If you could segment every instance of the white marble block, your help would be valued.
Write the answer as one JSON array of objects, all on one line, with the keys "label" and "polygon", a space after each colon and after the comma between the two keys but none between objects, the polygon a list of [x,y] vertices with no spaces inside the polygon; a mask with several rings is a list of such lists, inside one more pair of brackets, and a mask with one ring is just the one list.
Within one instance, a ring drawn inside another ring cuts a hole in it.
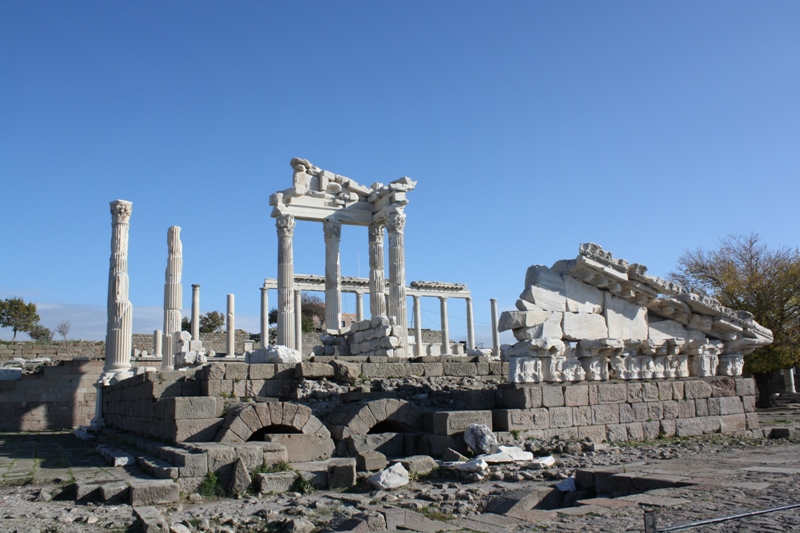
[{"label": "white marble block", "polygon": [[579,341],[585,339],[600,339],[608,337],[608,330],[604,316],[599,314],[583,313],[574,313],[568,312],[563,314],[562,327],[564,339],[572,341]]},{"label": "white marble block", "polygon": [[606,319],[609,337],[616,339],[638,339],[643,340],[648,338],[647,308],[633,304],[610,293],[605,293],[604,315]]},{"label": "white marble block", "polygon": [[699,355],[694,355],[690,356],[690,367],[691,375],[695,377],[712,377],[717,375],[717,368],[719,364],[719,356],[715,353],[706,353]]},{"label": "white marble block", "polygon": [[563,338],[561,325],[563,313],[557,312],[546,312],[550,315],[542,324],[538,324],[531,327],[521,328],[516,328],[512,330],[516,340],[526,340],[546,338]]},{"label": "white marble block", "polygon": [[590,313],[599,314],[603,312],[604,299],[602,291],[595,287],[566,274],[563,277],[565,289],[566,303],[566,311],[574,313]]},{"label": "white marble block", "polygon": [[525,289],[520,298],[527,301],[535,304],[545,310],[562,312],[566,311],[566,298],[564,282],[562,277],[543,265],[533,265],[527,269],[525,281]]},{"label": "white marble block", "polygon": [[550,318],[552,313],[549,311],[535,310],[529,311],[504,311],[500,316],[498,323],[498,330],[500,332],[512,329],[532,327],[544,324]]},{"label": "white marble block", "polygon": [[666,319],[667,320],[650,319],[648,322],[648,339],[656,341],[669,340],[667,339],[681,338],[686,340],[686,342],[695,342],[704,343],[708,341],[702,331],[692,328],[685,327],[677,321]]},{"label": "white marble block", "polygon": [[509,360],[509,381],[512,383],[541,383],[544,379],[542,365],[542,360],[537,357],[511,357]]},{"label": "white marble block", "polygon": [[723,354],[719,356],[719,364],[717,370],[717,375],[722,376],[740,376],[742,373],[744,362],[744,355],[740,353],[733,354]]}]

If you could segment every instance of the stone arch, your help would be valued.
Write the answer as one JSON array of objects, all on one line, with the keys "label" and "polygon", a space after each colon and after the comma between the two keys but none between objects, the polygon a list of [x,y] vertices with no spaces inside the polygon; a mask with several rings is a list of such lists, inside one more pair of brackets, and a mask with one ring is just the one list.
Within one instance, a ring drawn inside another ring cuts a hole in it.
[{"label": "stone arch", "polygon": [[216,435],[215,441],[225,443],[240,443],[245,442],[258,431],[271,426],[281,426],[295,433],[312,434],[317,434],[330,437],[330,432],[320,420],[313,415],[310,407],[290,402],[266,402],[264,403],[256,403],[240,404],[230,411],[226,417],[222,427]]},{"label": "stone arch", "polygon": [[332,416],[329,420],[329,425],[333,439],[342,440],[354,435],[366,435],[377,425],[388,421],[405,432],[417,432],[422,431],[422,411],[416,406],[406,401],[397,399],[380,399],[356,403]]}]

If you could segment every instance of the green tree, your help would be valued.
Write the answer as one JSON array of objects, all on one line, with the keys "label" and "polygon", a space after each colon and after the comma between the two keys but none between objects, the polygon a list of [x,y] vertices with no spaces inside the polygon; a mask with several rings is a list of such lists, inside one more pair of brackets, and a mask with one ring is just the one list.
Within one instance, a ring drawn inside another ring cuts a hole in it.
[{"label": "green tree", "polygon": [[204,333],[213,333],[222,327],[225,323],[225,319],[224,315],[216,311],[212,311],[200,316],[199,332]]},{"label": "green tree", "polygon": [[772,372],[791,367],[800,362],[800,250],[786,247],[771,249],[765,245],[757,234],[746,236],[733,235],[722,239],[719,248],[709,251],[699,249],[685,252],[679,259],[676,272],[671,273],[670,277],[693,292],[701,293],[714,297],[727,307],[752,313],[756,321],[773,332],[774,342],[770,345],[756,350],[745,358],[745,371],[752,373],[759,387],[759,407],[767,407],[773,402],[771,387]]},{"label": "green tree", "polygon": [[63,338],[65,343],[67,340],[67,336],[71,328],[71,320],[65,320],[58,323],[56,329],[56,333],[57,331]]},{"label": "green tree", "polygon": [[29,335],[31,339],[37,342],[46,343],[52,342],[53,333],[50,329],[39,324],[37,324],[29,331]]},{"label": "green tree", "polygon": [[181,330],[184,331],[190,332],[191,330],[191,321],[188,316],[187,318],[185,315],[182,319],[181,324]]},{"label": "green tree", "polygon": [[13,332],[12,342],[15,340],[17,332],[29,332],[37,325],[40,318],[34,303],[26,304],[20,297],[14,297],[0,301],[0,327],[11,327]]},{"label": "green tree", "polygon": [[[324,323],[325,317],[325,303],[320,297],[302,292],[301,297],[301,308],[302,332],[307,333],[315,331],[314,320],[315,316],[320,324]],[[271,324],[277,324],[278,312],[276,308],[272,308],[269,312],[267,321]]]}]

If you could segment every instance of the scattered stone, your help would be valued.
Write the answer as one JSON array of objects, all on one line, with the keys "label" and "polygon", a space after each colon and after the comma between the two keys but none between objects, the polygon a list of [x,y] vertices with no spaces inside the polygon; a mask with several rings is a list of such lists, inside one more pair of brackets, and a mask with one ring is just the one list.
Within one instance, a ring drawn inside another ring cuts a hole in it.
[{"label": "scattered stone", "polygon": [[490,428],[486,425],[473,423],[469,425],[464,434],[464,440],[469,447],[477,454],[494,454],[497,450],[498,442],[496,437]]},{"label": "scattered stone", "polygon": [[409,473],[400,463],[397,463],[368,478],[369,484],[378,489],[383,490],[393,489],[408,484],[410,480]]}]

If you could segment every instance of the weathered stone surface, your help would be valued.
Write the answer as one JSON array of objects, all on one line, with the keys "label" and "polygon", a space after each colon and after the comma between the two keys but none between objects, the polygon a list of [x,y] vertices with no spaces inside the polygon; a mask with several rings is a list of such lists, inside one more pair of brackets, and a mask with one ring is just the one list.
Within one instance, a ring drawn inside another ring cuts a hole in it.
[{"label": "weathered stone surface", "polygon": [[481,424],[470,424],[464,434],[464,440],[471,450],[477,454],[489,454],[493,453],[497,450],[498,442],[496,437],[489,426]]},{"label": "weathered stone surface", "polygon": [[130,498],[130,504],[133,506],[141,506],[177,502],[180,496],[179,486],[171,480],[153,480],[141,481],[137,480],[130,482],[130,488],[129,492]]},{"label": "weathered stone surface", "polygon": [[335,447],[333,441],[329,436],[318,434],[267,434],[264,439],[269,442],[276,442],[285,446],[288,456],[290,462],[302,462],[323,460],[330,458],[334,451]]},{"label": "weathered stone surface", "polygon": [[401,464],[397,463],[368,478],[368,483],[379,490],[387,490],[396,488],[408,484],[410,480],[408,472]]},{"label": "weathered stone surface", "polygon": [[503,390],[503,402],[506,408],[537,408],[542,406],[542,389],[538,386],[517,386],[512,388],[510,387]]},{"label": "weathered stone surface", "polygon": [[691,328],[686,327],[674,320],[658,320],[650,319],[648,325],[648,338],[655,341],[663,341],[676,338],[682,338],[689,342],[696,342],[703,344],[708,341],[701,331]]},{"label": "weathered stone surface", "polygon": [[527,311],[505,311],[501,313],[498,322],[498,331],[502,332],[504,331],[523,328],[529,328],[542,325],[551,317],[553,313],[549,311],[539,310],[531,310]]},{"label": "weathered stone surface", "polygon": [[440,435],[447,436],[462,433],[473,423],[487,425],[490,429],[492,426],[492,411],[440,411],[433,414],[433,431],[435,435]]},{"label": "weathered stone surface", "polygon": [[349,488],[356,484],[356,459],[348,458],[341,459],[331,459],[328,464],[327,472],[328,482],[329,489],[340,488]]},{"label": "weathered stone surface", "polygon": [[256,478],[259,488],[259,492],[263,494],[268,493],[279,493],[288,492],[292,486],[296,478],[297,474],[296,472],[282,472],[278,473],[267,473],[257,474]]},{"label": "weathered stone surface", "polygon": [[234,463],[234,464],[232,477],[228,489],[231,494],[240,494],[246,492],[252,481],[245,463],[241,457]]},{"label": "weathered stone surface", "polygon": [[577,279],[566,273],[563,277],[565,286],[566,306],[566,311],[570,313],[587,313],[598,314],[602,313],[604,302],[604,297],[602,291],[595,287]]},{"label": "weathered stone surface", "polygon": [[562,312],[566,311],[566,297],[564,281],[562,277],[543,265],[534,265],[529,267],[526,274],[525,283],[526,288],[520,298],[535,304],[543,309],[547,311],[558,311]]},{"label": "weathered stone surface", "polygon": [[356,457],[356,466],[359,471],[375,471],[380,470],[386,467],[388,463],[386,457],[383,453],[376,451],[366,451],[359,453]]},{"label": "weathered stone surface", "polygon": [[563,313],[559,312],[551,312],[544,322],[530,327],[518,328],[513,329],[513,333],[516,340],[520,341],[525,340],[552,338],[560,339],[563,335],[562,328],[562,317]]},{"label": "weathered stone surface", "polygon": [[400,463],[410,474],[423,475],[427,475],[437,468],[437,463],[433,458],[427,455],[414,455],[393,461],[393,463]]},{"label": "weathered stone surface", "polygon": [[302,355],[298,351],[283,345],[269,345],[271,346],[250,352],[245,355],[245,362],[249,364],[278,363],[282,364],[297,363],[302,362]]},{"label": "weathered stone surface", "polygon": [[535,408],[531,409],[496,409],[492,411],[493,415],[494,427],[500,431],[508,431],[540,429],[546,429],[550,427],[549,411],[544,408]]},{"label": "weathered stone surface", "polygon": [[563,332],[563,338],[572,341],[578,341],[584,339],[595,340],[609,337],[605,319],[603,315],[586,313],[568,313],[563,314],[562,328]]},{"label": "weathered stone surface", "polygon": [[712,389],[710,385],[704,381],[700,380],[693,380],[684,382],[684,391],[686,399],[706,398],[710,398],[712,394]]},{"label": "weathered stone surface", "polygon": [[604,315],[608,329],[608,337],[616,339],[647,339],[649,334],[647,318],[647,308],[633,304],[608,292],[605,295]]}]

